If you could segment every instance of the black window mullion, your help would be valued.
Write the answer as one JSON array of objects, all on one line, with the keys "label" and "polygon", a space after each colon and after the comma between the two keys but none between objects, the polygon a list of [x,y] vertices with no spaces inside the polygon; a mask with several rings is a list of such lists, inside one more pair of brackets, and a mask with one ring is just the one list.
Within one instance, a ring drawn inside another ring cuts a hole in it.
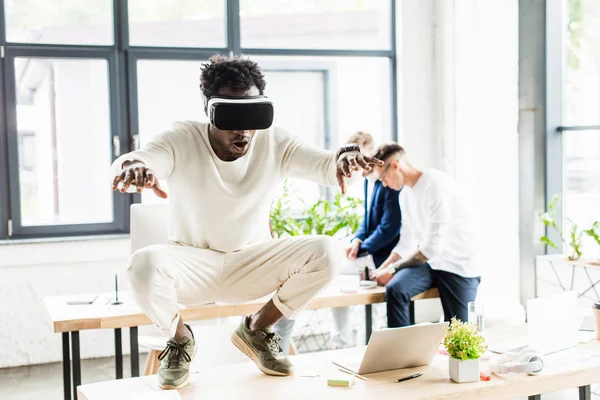
[{"label": "black window mullion", "polygon": [[227,40],[227,46],[230,53],[236,56],[240,56],[242,54],[241,43],[240,11],[239,0],[226,0],[226,18]]},{"label": "black window mullion", "polygon": [[0,0],[0,45],[4,45],[6,42],[6,35],[5,28],[6,26],[5,21],[4,0]]},{"label": "black window mullion", "polygon": [[[8,146],[6,118],[6,108],[5,71],[5,59],[0,57],[0,240],[8,238],[8,223],[10,212],[8,165]],[[4,46],[4,21],[3,0],[0,0],[0,46]]]},{"label": "black window mullion", "polygon": [[16,110],[16,91],[15,70],[14,66],[15,56],[11,55],[7,52],[6,56],[4,59],[4,84],[5,102],[6,150],[8,154],[7,161],[8,182],[9,190],[9,218],[12,222],[13,234],[19,231],[21,218],[19,174],[18,165],[18,134]]},{"label": "black window mullion", "polygon": [[311,56],[334,57],[386,57],[390,58],[394,56],[395,52],[392,50],[363,50],[317,49],[273,48],[242,48],[241,52],[248,55],[267,56]]},{"label": "black window mullion", "polygon": [[222,54],[227,53],[229,49],[223,48],[169,48],[137,46],[128,48],[127,52],[129,56],[136,58],[138,60],[142,59],[161,60],[206,60],[217,53]]},{"label": "black window mullion", "polygon": [[[129,74],[129,70],[128,66],[130,55],[128,51],[129,45],[129,33],[128,0],[113,0],[113,20],[115,44],[115,55],[116,59],[115,76],[111,78],[111,83],[114,82],[111,92],[111,103],[116,103],[118,107],[113,110],[116,120],[113,118],[114,128],[111,135],[117,136],[121,145],[120,150],[121,155],[127,153],[131,148],[134,132],[130,129],[131,111],[129,97],[129,83],[132,78]],[[119,228],[125,232],[129,232],[130,220],[130,207],[137,195],[133,194],[122,194],[118,192],[114,192],[114,220],[119,224]],[[113,160],[118,155],[113,155]]]},{"label": "black window mullion", "polygon": [[40,46],[25,46],[8,44],[5,48],[6,57],[30,57],[53,58],[99,58],[108,59],[114,52],[113,47],[82,47],[46,45]]}]

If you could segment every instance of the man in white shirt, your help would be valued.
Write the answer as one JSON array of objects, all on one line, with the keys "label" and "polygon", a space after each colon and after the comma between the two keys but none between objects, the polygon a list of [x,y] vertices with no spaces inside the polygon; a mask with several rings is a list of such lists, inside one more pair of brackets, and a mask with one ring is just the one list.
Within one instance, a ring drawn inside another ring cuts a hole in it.
[{"label": "man in white shirt", "polygon": [[388,258],[376,272],[374,279],[381,285],[386,286],[386,297],[389,328],[410,325],[409,310],[410,297],[432,287],[438,287],[446,321],[454,317],[466,322],[468,317],[468,303],[475,300],[480,280],[480,273],[475,261],[474,226],[470,217],[468,208],[454,180],[443,172],[433,169],[422,171],[415,168],[408,162],[403,148],[395,142],[381,146],[374,157],[384,161],[383,165],[375,167],[375,173],[385,186],[400,190],[400,207],[402,214],[402,223],[399,243]]},{"label": "man in white shirt", "polygon": [[179,305],[197,305],[215,302],[244,302],[275,293],[270,301],[258,312],[244,318],[231,337],[232,342],[255,362],[262,372],[272,375],[290,375],[293,366],[282,353],[279,337],[271,327],[284,316],[290,318],[337,275],[342,252],[333,238],[326,236],[302,236],[271,240],[268,223],[270,206],[276,190],[285,177],[298,177],[329,186],[340,185],[344,194],[346,187],[345,178],[350,178],[352,170],[368,169],[382,162],[361,154],[357,146],[346,146],[335,152],[309,146],[280,128],[272,127],[273,106],[263,94],[266,83],[258,64],[246,59],[214,56],[201,69],[200,86],[205,103],[204,110],[211,122],[176,122],[172,129],[156,136],[140,149],[121,156],[113,164],[115,171],[113,190],[127,191],[131,188],[138,192],[149,189],[162,198],[168,197],[158,180],[167,180],[170,196],[169,243],[144,248],[135,252],[130,259],[127,273],[134,296],[140,307],[169,340],[160,356],[159,385],[167,390],[185,386],[189,377],[189,367],[196,348],[192,331],[179,316]]}]

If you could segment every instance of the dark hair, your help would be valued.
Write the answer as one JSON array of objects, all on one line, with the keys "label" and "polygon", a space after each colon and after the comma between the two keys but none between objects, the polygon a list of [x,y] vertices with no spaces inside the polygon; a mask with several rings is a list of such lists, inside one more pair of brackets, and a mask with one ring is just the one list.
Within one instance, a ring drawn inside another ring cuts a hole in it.
[{"label": "dark hair", "polygon": [[200,81],[200,88],[206,99],[215,96],[222,87],[229,86],[232,90],[241,92],[246,91],[253,86],[257,87],[261,95],[263,95],[266,84],[263,73],[257,63],[248,59],[244,59],[237,57],[232,58],[222,55],[215,55],[210,58],[208,63],[204,63],[201,68]]},{"label": "dark hair", "polygon": [[405,153],[403,147],[398,144],[394,142],[389,142],[391,143],[386,143],[379,146],[375,155],[374,154],[374,158],[384,161],[393,156],[397,154],[402,155]]}]

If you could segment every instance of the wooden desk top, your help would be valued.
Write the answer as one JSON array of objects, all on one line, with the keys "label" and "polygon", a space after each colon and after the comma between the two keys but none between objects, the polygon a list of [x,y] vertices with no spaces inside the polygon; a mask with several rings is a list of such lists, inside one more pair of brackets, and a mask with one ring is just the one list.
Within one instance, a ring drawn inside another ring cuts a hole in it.
[{"label": "wooden desk top", "polygon": [[[94,329],[110,329],[135,326],[150,325],[151,321],[143,314],[129,292],[119,292],[119,300],[124,304],[116,305],[110,304],[114,298],[114,293],[101,293],[91,305],[68,305],[67,301],[71,296],[62,296],[48,297],[43,299],[52,321],[55,333]],[[357,276],[339,276],[315,298],[308,304],[307,309],[329,308],[378,303],[385,301],[385,287],[379,287],[372,289],[359,289]],[[180,312],[184,320],[188,321],[197,320],[223,318],[233,316],[241,316],[256,312],[272,297],[267,296],[260,299],[240,304],[211,304],[194,307],[183,307]],[[341,293],[343,287],[357,287],[356,293]]]},{"label": "wooden desk top", "polygon": [[[292,357],[296,373],[290,377],[273,377],[262,374],[252,362],[236,364],[211,369],[193,374],[189,385],[179,391],[182,400],[194,400],[220,398],[227,399],[272,399],[276,398],[295,399],[376,399],[380,400],[415,399],[506,399],[556,391],[600,382],[600,341],[593,341],[547,357],[544,371],[539,375],[512,374],[503,376],[491,375],[491,380],[459,384],[453,383],[448,376],[448,356],[437,355],[431,365],[427,366],[367,375],[368,381],[357,380],[352,388],[327,387],[326,379],[341,374],[330,360],[360,357],[365,347],[329,352],[315,353]],[[78,387],[78,400],[97,400],[109,398],[113,400],[132,400],[136,394],[142,396],[161,391],[157,384],[156,376],[143,377],[85,385]],[[506,329],[485,331],[488,343],[504,337],[514,338],[514,334],[525,334],[525,325]],[[424,376],[396,384],[395,379],[415,373],[423,371]],[[301,377],[302,373],[316,371],[321,375],[316,378]],[[482,359],[481,371],[489,374],[487,360]]]}]

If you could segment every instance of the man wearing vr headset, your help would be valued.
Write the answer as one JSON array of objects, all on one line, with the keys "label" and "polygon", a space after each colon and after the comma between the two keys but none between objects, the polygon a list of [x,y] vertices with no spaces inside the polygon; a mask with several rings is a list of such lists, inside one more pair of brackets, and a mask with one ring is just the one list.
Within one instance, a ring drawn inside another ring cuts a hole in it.
[{"label": "man wearing vr headset", "polygon": [[160,187],[159,178],[167,181],[170,194],[170,218],[167,244],[147,247],[137,251],[131,256],[127,271],[133,293],[142,310],[169,339],[166,348],[160,355],[159,384],[165,389],[180,388],[188,382],[190,364],[195,352],[195,340],[189,325],[183,324],[177,304],[194,305],[216,302],[244,302],[274,293],[272,299],[257,313],[245,317],[230,338],[237,347],[255,361],[260,370],[269,375],[290,375],[293,369],[291,363],[282,353],[279,337],[271,327],[284,316],[290,318],[337,275],[342,251],[335,240],[327,236],[306,236],[270,239],[268,222],[271,202],[284,177],[296,177],[331,186],[339,185],[345,194],[345,179],[350,177],[353,170],[368,169],[383,162],[361,154],[357,146],[346,146],[334,152],[309,146],[280,128],[272,127],[273,105],[264,95],[265,79],[258,65],[250,60],[215,56],[201,69],[200,87],[205,100],[204,110],[211,122],[176,122],[172,129],[157,136],[140,149],[119,157],[113,164],[116,171],[112,189],[122,191],[151,189],[158,197],[167,198],[167,193]]}]

